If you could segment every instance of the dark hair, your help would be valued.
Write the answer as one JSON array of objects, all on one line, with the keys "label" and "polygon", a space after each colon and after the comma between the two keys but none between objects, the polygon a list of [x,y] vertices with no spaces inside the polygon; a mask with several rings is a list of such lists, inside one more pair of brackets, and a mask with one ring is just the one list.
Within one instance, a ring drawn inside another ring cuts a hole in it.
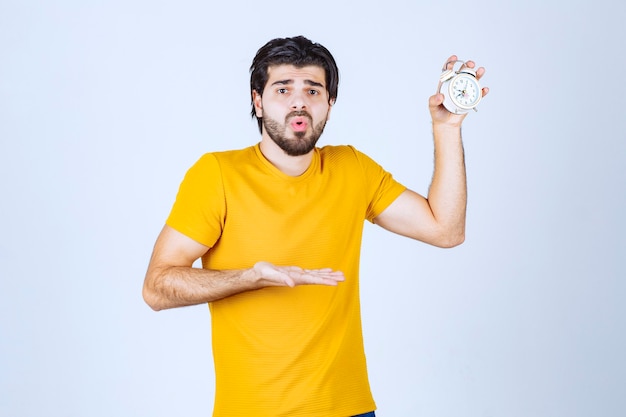
[{"label": "dark hair", "polygon": [[[268,70],[270,66],[283,64],[301,67],[312,65],[319,66],[325,70],[326,80],[326,86],[329,96],[329,102],[336,100],[338,91],[339,73],[337,65],[332,55],[325,47],[302,36],[287,38],[279,38],[271,40],[258,50],[250,68],[250,93],[256,90],[258,94],[262,95],[268,79]],[[259,129],[262,133],[262,118],[257,117],[255,112],[254,99],[252,99],[252,107],[251,116],[257,118]]]}]

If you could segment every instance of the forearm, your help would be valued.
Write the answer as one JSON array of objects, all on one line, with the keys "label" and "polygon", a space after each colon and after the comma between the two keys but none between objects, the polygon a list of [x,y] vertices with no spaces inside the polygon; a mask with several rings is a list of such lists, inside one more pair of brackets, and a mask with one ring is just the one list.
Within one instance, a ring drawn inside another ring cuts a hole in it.
[{"label": "forearm", "polygon": [[466,175],[463,145],[460,126],[433,123],[433,131],[435,150],[434,173],[428,196],[428,201],[435,219],[444,234],[450,237],[453,244],[459,244],[464,240],[467,196]]},{"label": "forearm", "polygon": [[230,270],[210,270],[179,266],[149,268],[143,290],[143,297],[147,304],[156,311],[160,310],[206,303],[214,301],[246,291],[257,289],[256,277],[252,269]]},{"label": "forearm", "polygon": [[247,291],[251,291],[272,286],[321,285],[335,286],[346,279],[341,271],[335,271],[329,268],[313,269],[303,269],[297,266],[277,266],[265,261],[259,261],[251,269],[227,270],[214,270],[198,269],[186,266],[166,266],[169,264],[151,263],[144,284],[143,293],[144,299],[151,308],[157,310],[201,304],[218,300]]}]

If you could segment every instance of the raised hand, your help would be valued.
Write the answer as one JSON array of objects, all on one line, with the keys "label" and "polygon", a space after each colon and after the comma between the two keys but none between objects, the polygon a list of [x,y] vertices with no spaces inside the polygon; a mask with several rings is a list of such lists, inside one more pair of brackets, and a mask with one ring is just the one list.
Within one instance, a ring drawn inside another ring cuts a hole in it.
[{"label": "raised hand", "polygon": [[[467,114],[455,114],[448,111],[443,105],[444,95],[438,92],[429,98],[429,108],[433,124],[447,124],[453,126],[460,126]],[[479,67],[477,70],[475,62],[470,60],[464,63],[463,67],[474,69],[476,73],[476,77],[479,81],[485,73],[485,68]],[[458,60],[457,55],[451,55],[446,61],[443,70],[451,70],[454,66],[454,62]],[[490,91],[487,87],[483,87],[481,92],[483,97]]]}]

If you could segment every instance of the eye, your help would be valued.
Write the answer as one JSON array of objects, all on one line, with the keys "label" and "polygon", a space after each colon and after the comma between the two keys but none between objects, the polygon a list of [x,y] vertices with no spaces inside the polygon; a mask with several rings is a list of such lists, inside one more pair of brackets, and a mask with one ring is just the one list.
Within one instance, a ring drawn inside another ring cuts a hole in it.
[{"label": "eye", "polygon": [[320,93],[319,91],[314,89],[310,89],[309,92],[310,95],[319,95]]},{"label": "eye", "polygon": [[280,94],[284,94],[288,93],[288,89],[286,88],[279,88],[278,90],[277,88],[277,93]]}]

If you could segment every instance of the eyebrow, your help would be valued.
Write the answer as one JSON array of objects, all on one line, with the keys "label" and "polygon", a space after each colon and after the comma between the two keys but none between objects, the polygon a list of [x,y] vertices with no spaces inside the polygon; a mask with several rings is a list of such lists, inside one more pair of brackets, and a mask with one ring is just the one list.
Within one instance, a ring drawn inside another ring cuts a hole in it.
[{"label": "eyebrow", "polygon": [[[278,80],[272,83],[271,86],[280,85],[289,85],[294,83],[295,82],[291,79],[287,79],[283,80]],[[318,87],[320,88],[324,88],[324,85],[318,82],[311,80],[306,79],[305,81],[304,79],[304,83],[310,86]]]}]

